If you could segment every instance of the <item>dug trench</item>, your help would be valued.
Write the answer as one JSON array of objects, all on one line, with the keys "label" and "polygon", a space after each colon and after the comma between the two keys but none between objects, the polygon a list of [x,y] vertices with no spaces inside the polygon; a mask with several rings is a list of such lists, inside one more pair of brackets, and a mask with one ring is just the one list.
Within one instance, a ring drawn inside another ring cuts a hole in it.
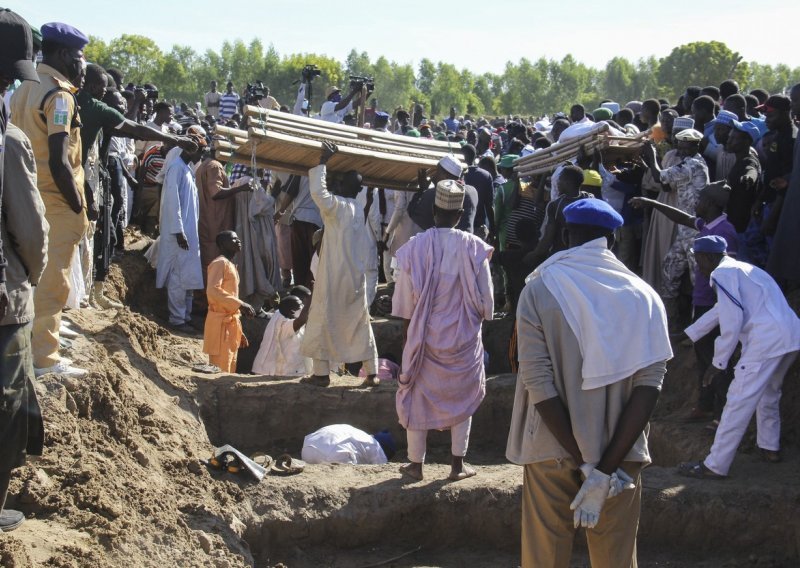
[{"label": "dug trench", "polygon": [[[19,470],[12,483],[10,506],[23,510],[30,519],[18,531],[0,535],[0,566],[247,566],[330,567],[373,566],[392,558],[390,566],[518,566],[522,470],[504,460],[505,442],[513,400],[515,376],[507,372],[509,321],[487,322],[483,337],[490,356],[487,395],[474,420],[468,459],[480,474],[459,483],[448,482],[449,433],[431,433],[424,481],[411,483],[396,470],[405,457],[403,448],[388,466],[308,466],[303,473],[288,478],[270,474],[260,483],[203,466],[214,446],[229,443],[245,452],[290,453],[298,458],[304,435],[326,424],[349,423],[368,431],[389,427],[402,447],[405,437],[396,422],[393,384],[384,384],[374,390],[361,389],[357,377],[336,377],[328,390],[307,386],[294,379],[193,374],[191,364],[204,361],[200,339],[174,335],[164,328],[165,296],[153,288],[153,274],[136,249],[111,270],[111,295],[123,299],[130,309],[106,312],[84,311],[67,315],[84,337],[77,339],[69,356],[92,373],[80,381],[47,376],[37,384],[48,432],[45,454]],[[649,435],[655,463],[643,473],[643,506],[639,537],[641,566],[797,566],[800,561],[800,475],[800,390],[797,367],[786,377],[782,407],[785,462],[775,465],[759,462],[752,429],[747,433],[729,480],[718,482],[688,480],[674,474],[675,463],[705,455],[714,436],[701,425],[680,421],[692,406],[696,377],[692,347],[678,344]],[[380,353],[399,353],[400,326],[395,320],[378,320],[374,326]],[[573,566],[588,566],[585,548],[579,541]],[[265,323],[254,319],[247,325],[251,340]],[[130,248],[140,249],[143,241],[133,240]],[[245,368],[252,353],[242,353]]]}]

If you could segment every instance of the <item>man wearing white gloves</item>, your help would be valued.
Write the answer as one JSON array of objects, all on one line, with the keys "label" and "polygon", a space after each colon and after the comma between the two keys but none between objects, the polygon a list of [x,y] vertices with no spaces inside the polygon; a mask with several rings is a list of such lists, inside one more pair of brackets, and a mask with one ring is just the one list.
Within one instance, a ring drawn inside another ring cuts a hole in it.
[{"label": "man wearing white gloves", "polygon": [[636,538],[641,501],[641,469],[651,461],[645,429],[660,393],[668,359],[672,358],[664,306],[656,292],[621,263],[609,250],[613,243],[613,231],[624,223],[620,215],[602,200],[590,199],[575,202],[564,209],[570,248],[548,258],[529,278],[518,303],[519,372],[506,455],[511,462],[525,466],[522,511],[522,568],[568,568],[576,527],[585,526],[592,568],[636,567]]}]

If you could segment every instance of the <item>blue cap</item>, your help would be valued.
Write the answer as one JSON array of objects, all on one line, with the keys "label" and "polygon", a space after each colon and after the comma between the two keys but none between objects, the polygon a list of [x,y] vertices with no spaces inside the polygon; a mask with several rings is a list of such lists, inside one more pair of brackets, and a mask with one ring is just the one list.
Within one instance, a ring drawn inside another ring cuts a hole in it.
[{"label": "blue cap", "polygon": [[608,203],[601,199],[589,198],[585,198],[577,201],[564,208],[563,213],[567,224],[576,224],[600,227],[612,231],[623,225],[623,218]]},{"label": "blue cap", "polygon": [[43,41],[52,42],[76,49],[83,49],[89,42],[89,38],[79,30],[67,24],[56,22],[52,22],[42,25],[41,32]]},{"label": "blue cap", "polygon": [[385,429],[372,435],[380,445],[386,457],[390,460],[396,452],[396,445],[388,429]]},{"label": "blue cap", "polygon": [[695,239],[693,249],[695,253],[706,253],[715,254],[724,253],[727,249],[727,242],[723,237],[716,235],[708,235]]},{"label": "blue cap", "polygon": [[720,124],[731,126],[736,122],[738,117],[735,113],[725,110],[721,110],[717,116],[714,122]]},{"label": "blue cap", "polygon": [[389,119],[390,117],[390,115],[389,114],[385,112],[380,111],[375,113],[375,117],[378,118]]},{"label": "blue cap", "polygon": [[760,139],[761,135],[759,128],[756,125],[749,121],[740,122],[735,120],[732,125],[734,129],[738,130],[747,134],[751,137],[752,143],[754,144]]}]

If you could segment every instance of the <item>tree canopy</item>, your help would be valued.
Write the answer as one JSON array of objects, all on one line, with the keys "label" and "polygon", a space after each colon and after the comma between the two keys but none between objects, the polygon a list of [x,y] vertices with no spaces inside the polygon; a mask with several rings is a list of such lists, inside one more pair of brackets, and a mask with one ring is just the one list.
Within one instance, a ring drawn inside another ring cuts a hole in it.
[{"label": "tree canopy", "polygon": [[423,59],[416,68],[379,57],[373,60],[368,53],[352,50],[344,62],[316,53],[280,54],[273,45],[265,47],[261,40],[224,42],[218,51],[208,50],[201,55],[188,46],[175,45],[167,53],[146,36],[126,34],[107,42],[93,36],[85,51],[87,60],[122,72],[126,82],[156,84],[162,97],[191,103],[200,100],[214,78],[224,90],[224,83],[231,79],[240,92],[246,84],[261,79],[281,103],[292,106],[302,68],[307,64],[316,64],[322,72],[315,84],[314,108],[320,107],[322,90],[331,83],[346,89],[349,75],[374,76],[380,108],[391,110],[421,102],[429,116],[443,117],[454,105],[460,114],[487,115],[513,114],[536,115],[557,111],[567,111],[576,101],[594,109],[602,99],[612,99],[622,103],[657,96],[675,100],[688,85],[716,85],[728,78],[736,79],[743,89],[762,88],[772,93],[784,91],[800,79],[800,68],[791,69],[785,65],[774,66],[745,61],[722,42],[696,42],[676,47],[664,58],[649,57],[635,61],[615,56],[602,70],[587,66],[568,55],[559,61],[545,58],[509,61],[501,74],[471,72],[449,63]]}]

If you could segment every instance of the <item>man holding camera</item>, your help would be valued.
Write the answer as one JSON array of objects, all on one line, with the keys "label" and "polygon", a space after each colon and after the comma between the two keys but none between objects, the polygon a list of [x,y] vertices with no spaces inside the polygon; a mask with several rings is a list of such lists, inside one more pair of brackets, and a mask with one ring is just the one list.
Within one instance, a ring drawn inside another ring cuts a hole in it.
[{"label": "man holding camera", "polygon": [[326,102],[323,103],[320,114],[318,118],[330,122],[339,124],[343,123],[346,114],[353,112],[353,108],[359,104],[363,87],[363,83],[352,82],[351,85],[351,91],[346,97],[342,98],[341,90],[335,86],[329,86],[326,90]]}]

